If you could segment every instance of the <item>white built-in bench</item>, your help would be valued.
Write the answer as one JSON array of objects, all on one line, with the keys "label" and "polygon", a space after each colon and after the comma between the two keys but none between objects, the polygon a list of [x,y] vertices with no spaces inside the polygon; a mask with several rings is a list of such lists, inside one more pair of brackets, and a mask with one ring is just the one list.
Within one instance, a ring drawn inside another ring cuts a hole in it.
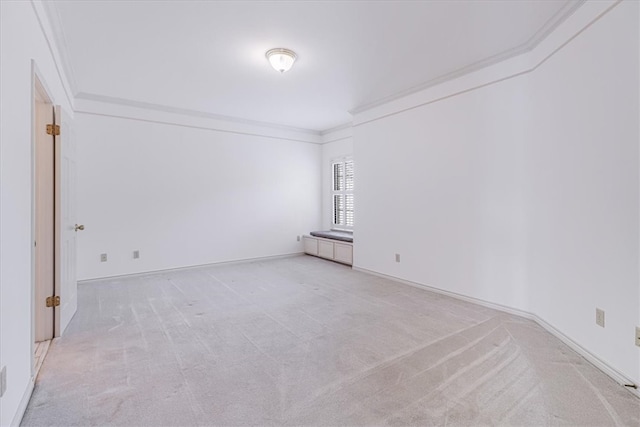
[{"label": "white built-in bench", "polygon": [[313,232],[309,235],[303,236],[304,248],[305,253],[311,255],[316,256],[349,265],[353,265],[353,234],[349,232],[335,231],[322,231],[320,232]]}]

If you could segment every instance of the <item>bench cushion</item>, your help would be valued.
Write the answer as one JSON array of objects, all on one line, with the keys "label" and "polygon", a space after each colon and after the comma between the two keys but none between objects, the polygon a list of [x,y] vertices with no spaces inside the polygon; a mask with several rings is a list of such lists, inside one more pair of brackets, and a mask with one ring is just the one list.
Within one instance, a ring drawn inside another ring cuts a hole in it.
[{"label": "bench cushion", "polygon": [[353,242],[353,233],[346,231],[329,230],[327,231],[316,231],[310,232],[311,236],[324,238],[342,241],[347,242]]}]

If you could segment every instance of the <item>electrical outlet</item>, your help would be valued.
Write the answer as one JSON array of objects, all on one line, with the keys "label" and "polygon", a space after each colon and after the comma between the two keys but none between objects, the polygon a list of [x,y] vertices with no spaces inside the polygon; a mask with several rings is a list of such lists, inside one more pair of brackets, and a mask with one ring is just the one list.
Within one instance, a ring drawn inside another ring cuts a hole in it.
[{"label": "electrical outlet", "polygon": [[133,258],[135,259],[139,259],[140,257],[140,252],[139,250],[135,250],[134,252],[133,250]]},{"label": "electrical outlet", "polygon": [[100,255],[100,261],[103,262],[107,262],[107,255],[108,254],[104,253]]},{"label": "electrical outlet", "polygon": [[398,264],[400,261],[400,254],[395,254],[395,260]]},{"label": "electrical outlet", "polygon": [[298,234],[297,239],[298,242],[301,241],[301,236],[299,235]]},{"label": "electrical outlet", "polygon": [[3,366],[0,372],[0,397],[2,397],[3,396],[5,392],[7,387],[6,372],[6,366]]},{"label": "electrical outlet", "polygon": [[635,329],[635,344],[640,347],[640,326],[637,326]]},{"label": "electrical outlet", "polygon": [[604,310],[597,308],[596,309],[596,324],[604,328],[605,326],[605,314]]}]

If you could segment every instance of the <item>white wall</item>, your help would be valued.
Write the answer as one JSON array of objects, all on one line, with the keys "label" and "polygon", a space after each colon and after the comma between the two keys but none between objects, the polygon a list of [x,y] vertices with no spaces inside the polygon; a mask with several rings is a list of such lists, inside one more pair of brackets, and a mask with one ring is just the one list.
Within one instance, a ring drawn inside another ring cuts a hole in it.
[{"label": "white wall", "polygon": [[[527,117],[526,79],[521,78],[452,98],[354,128],[356,175],[357,220],[354,262],[357,267],[378,272],[521,309],[527,309],[523,257],[522,151]],[[400,254],[401,263],[395,263],[395,253]]]},{"label": "white wall", "polygon": [[[401,99],[392,112],[393,105],[355,117],[354,138],[357,207],[354,254],[354,266],[534,313],[629,379],[640,382],[639,350],[633,343],[634,328],[640,318],[638,258],[639,188],[638,133],[638,2],[622,2],[591,25],[585,20],[586,12],[601,13],[609,4],[588,3],[571,19],[584,21],[579,28],[556,30],[564,39],[522,57],[433,89],[432,99],[413,106]],[[595,326],[595,307],[606,310],[606,329]],[[396,264],[393,254],[400,253],[402,262]],[[578,36],[562,48],[573,35]]]},{"label": "white wall", "polygon": [[[79,237],[79,277],[86,278],[300,251],[295,235],[330,226],[330,176],[327,166],[330,158],[354,153],[356,166],[356,266],[536,313],[631,379],[640,382],[640,353],[632,344],[633,327],[640,322],[638,275],[639,194],[638,157],[638,2],[623,2],[536,69],[526,74],[463,94],[471,80],[498,74],[504,77],[545,53],[534,52],[380,107],[385,113],[364,112],[355,118],[354,137],[327,134],[323,148],[286,136],[262,136],[253,128],[238,123],[218,131],[195,124],[177,125],[159,112],[146,112],[141,120],[100,116],[95,112],[136,118],[118,106],[88,109],[76,119],[80,153],[79,218],[88,228]],[[39,2],[0,2],[0,260],[0,366],[7,366],[7,391],[0,401],[0,426],[15,421],[32,383],[31,374],[31,98],[31,59],[35,61],[55,103],[72,110],[68,86],[54,45],[46,40],[52,34]],[[576,21],[601,14],[612,2],[587,2],[569,20]],[[593,323],[595,305],[607,311],[607,328],[599,329]],[[541,44],[560,44],[569,38],[561,28]],[[432,100],[417,108],[414,103],[426,93]],[[402,217],[388,214],[393,201]],[[108,263],[98,262],[102,251],[110,254]],[[141,250],[141,260],[130,258],[133,249]],[[394,253],[402,254],[402,263],[393,262]],[[256,232],[268,225],[267,235]]]},{"label": "white wall", "polygon": [[53,58],[57,51],[51,52],[43,31],[51,31],[46,22],[39,23],[38,16],[43,16],[42,6],[38,3],[1,1],[0,6],[0,61],[2,69],[0,73],[0,222],[0,366],[7,366],[7,391],[0,400],[0,425],[10,425],[21,414],[32,383],[31,373],[32,327],[32,276],[31,272],[32,212],[32,62],[33,58],[54,103],[59,104],[68,111],[73,111],[65,90],[67,80],[59,74]]},{"label": "white wall", "polygon": [[332,212],[333,207],[332,194],[332,188],[333,182],[331,164],[334,159],[353,156],[353,139],[351,133],[351,128],[324,135],[325,142],[322,146],[322,162],[321,166],[322,170],[322,229],[327,230],[331,229],[333,223]]},{"label": "white wall", "polygon": [[[76,125],[77,139],[83,143],[79,149],[78,219],[87,227],[78,237],[78,268],[79,280],[219,262],[289,254],[302,252],[302,243],[295,238],[320,226],[321,175],[320,171],[321,145],[269,137],[95,114],[77,113]],[[100,253],[108,253],[108,262],[100,262]],[[140,259],[132,259],[133,250],[140,250]]]},{"label": "white wall", "polygon": [[[639,163],[639,65],[638,2],[623,2],[548,61],[532,75],[531,100],[535,108],[525,151],[527,231],[527,274],[531,297],[531,310],[591,351],[604,361],[639,380],[638,361],[640,350],[634,343],[634,326],[638,324],[639,306],[638,246],[639,218],[638,201]],[[595,307],[605,309],[606,328],[595,326]]]}]

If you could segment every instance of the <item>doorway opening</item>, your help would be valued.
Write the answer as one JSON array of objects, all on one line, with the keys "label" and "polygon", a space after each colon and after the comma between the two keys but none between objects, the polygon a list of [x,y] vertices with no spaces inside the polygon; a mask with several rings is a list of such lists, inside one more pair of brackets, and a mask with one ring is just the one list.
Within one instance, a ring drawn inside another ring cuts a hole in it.
[{"label": "doorway opening", "polygon": [[56,204],[55,126],[54,106],[50,97],[37,75],[34,79],[34,113],[33,117],[34,147],[34,174],[33,219],[34,230],[33,255],[34,261],[33,324],[33,347],[32,373],[36,377],[46,355],[49,345],[55,334],[55,311],[52,304],[47,303],[55,295],[56,255],[55,244]]},{"label": "doorway opening", "polygon": [[32,235],[32,265],[31,356],[32,378],[36,377],[53,339],[62,335],[76,312],[78,298],[76,272],[76,235],[79,230],[84,230],[84,225],[76,224],[76,185],[77,177],[75,133],[72,124],[72,117],[54,101],[34,61],[32,60]]}]

